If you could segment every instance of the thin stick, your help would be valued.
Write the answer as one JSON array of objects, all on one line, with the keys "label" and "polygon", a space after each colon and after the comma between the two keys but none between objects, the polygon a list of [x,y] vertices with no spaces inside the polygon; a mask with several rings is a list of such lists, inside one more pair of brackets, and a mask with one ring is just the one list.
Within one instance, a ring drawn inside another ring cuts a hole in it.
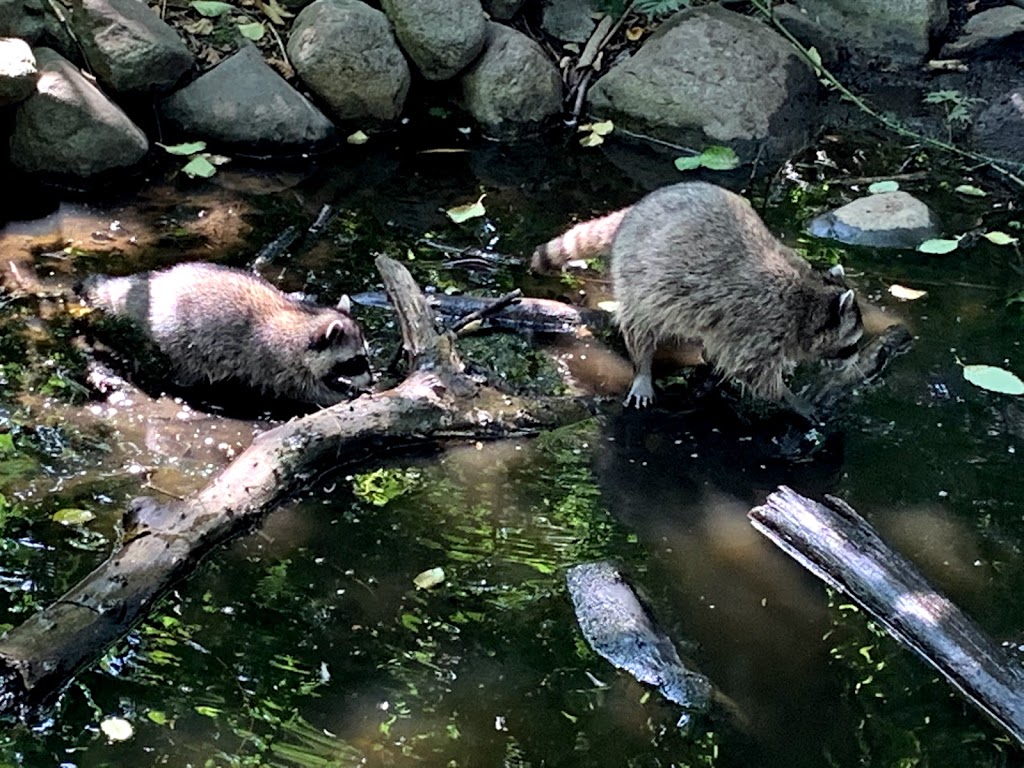
[{"label": "thin stick", "polygon": [[474,321],[481,320],[494,314],[512,304],[517,302],[522,295],[522,291],[518,288],[498,298],[494,303],[468,314],[453,324],[450,328],[451,332],[457,334]]}]

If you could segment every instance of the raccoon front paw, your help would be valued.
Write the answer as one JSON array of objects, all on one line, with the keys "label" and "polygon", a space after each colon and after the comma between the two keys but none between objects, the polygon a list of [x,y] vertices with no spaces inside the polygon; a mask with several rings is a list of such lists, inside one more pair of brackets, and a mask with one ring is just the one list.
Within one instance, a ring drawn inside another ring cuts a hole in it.
[{"label": "raccoon front paw", "polygon": [[624,401],[624,407],[634,407],[638,409],[643,409],[649,407],[653,404],[655,397],[652,382],[650,376],[638,375],[634,379],[629,392]]}]

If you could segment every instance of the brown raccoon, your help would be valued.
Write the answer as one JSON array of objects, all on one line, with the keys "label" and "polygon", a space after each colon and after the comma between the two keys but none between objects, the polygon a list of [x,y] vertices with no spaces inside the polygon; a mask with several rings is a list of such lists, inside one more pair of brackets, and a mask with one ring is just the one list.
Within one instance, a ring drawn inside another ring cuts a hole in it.
[{"label": "brown raccoon", "polygon": [[120,277],[97,275],[84,280],[78,291],[87,303],[113,316],[128,318],[138,325],[170,361],[177,383],[185,386],[231,380],[276,397],[323,406],[334,405],[366,388],[371,382],[366,345],[360,328],[350,314],[347,296],[334,308],[321,307],[289,297],[263,279],[243,271],[206,263],[186,263],[165,270]]},{"label": "brown raccoon", "polygon": [[650,365],[658,343],[690,339],[702,342],[706,359],[723,375],[731,378],[753,394],[776,402],[783,401],[808,417],[811,409],[791,392],[782,377],[802,361],[850,358],[864,330],[856,297],[841,284],[841,268],[822,275],[773,236],[745,199],[713,184],[684,182],[657,190],[624,211],[579,225],[536,251],[533,264],[558,266],[577,256],[575,243],[585,243],[590,252],[610,251],[612,284],[617,304],[617,318],[636,372],[625,404],[644,408],[654,400]]}]

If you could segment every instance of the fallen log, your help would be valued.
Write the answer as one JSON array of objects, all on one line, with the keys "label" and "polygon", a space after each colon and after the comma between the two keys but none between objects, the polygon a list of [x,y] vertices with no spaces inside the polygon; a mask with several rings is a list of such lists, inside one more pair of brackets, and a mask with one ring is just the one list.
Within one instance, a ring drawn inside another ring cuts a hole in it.
[{"label": "fallen log", "polygon": [[891,550],[861,516],[841,500],[828,497],[829,507],[809,499],[784,486],[747,514],[754,527],[823,581],[851,598],[891,635],[937,669],[965,697],[999,725],[1020,744],[1024,745],[1024,668],[989,637],[953,603],[935,590],[906,558]]},{"label": "fallen log", "polygon": [[271,509],[290,496],[310,473],[327,465],[350,464],[398,442],[405,446],[434,442],[451,437],[476,439],[527,433],[571,423],[591,415],[580,402],[572,399],[522,400],[480,385],[463,373],[452,335],[436,333],[431,309],[406,268],[383,255],[375,261],[397,311],[411,373],[398,387],[297,418],[262,434],[228,466],[199,491],[183,500],[164,503],[151,499],[135,500],[125,517],[125,537],[110,557],[58,600],[0,638],[0,713],[34,719],[57,695],[79,670],[95,661],[130,630],[173,585],[189,575],[204,556],[233,537],[254,527]]},{"label": "fallen log", "polygon": [[[501,299],[466,296],[451,296],[443,294],[428,294],[427,299],[428,303],[440,317],[449,322],[474,313],[482,313],[481,327],[520,331],[531,331],[560,334],[573,334],[585,326],[596,329],[608,327],[612,321],[609,313],[576,306],[555,300],[523,297],[493,313],[489,309]],[[351,296],[354,303],[364,306],[379,308],[392,308],[385,293],[367,292]]]}]

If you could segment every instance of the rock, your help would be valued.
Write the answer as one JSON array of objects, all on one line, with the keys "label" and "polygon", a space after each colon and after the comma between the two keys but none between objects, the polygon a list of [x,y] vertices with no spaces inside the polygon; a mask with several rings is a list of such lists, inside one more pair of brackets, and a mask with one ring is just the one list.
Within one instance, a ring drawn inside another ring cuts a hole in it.
[{"label": "rock", "polygon": [[846,244],[888,248],[916,248],[921,242],[939,236],[937,218],[926,205],[905,191],[895,191],[871,195],[858,199],[834,211],[818,216],[809,223],[808,230],[813,236],[834,239]]},{"label": "rock", "polygon": [[113,91],[124,93],[148,93],[170,90],[191,68],[195,59],[176,31],[139,0],[82,0],[81,5],[76,5],[71,24],[80,41],[90,68],[100,83]]},{"label": "rock", "polygon": [[596,27],[596,22],[593,17],[595,9],[592,0],[546,0],[542,14],[541,28],[549,35],[565,42],[587,42]]},{"label": "rock", "polygon": [[482,0],[482,8],[492,19],[503,20],[511,19],[517,13],[524,3],[525,0]]},{"label": "rock", "polygon": [[479,0],[382,0],[382,8],[394,27],[395,33],[403,49],[426,79],[436,81],[450,79],[459,73],[476,58],[484,47],[486,36],[486,19]]},{"label": "rock", "polygon": [[246,45],[233,55],[185,87],[165,99],[160,106],[160,112],[172,125],[184,134],[203,138],[251,151],[265,151],[307,149],[323,143],[334,136],[334,126],[316,107],[294,89],[267,64],[255,46]]},{"label": "rock", "polygon": [[514,29],[490,21],[487,25],[487,43],[484,53],[462,77],[463,104],[488,136],[504,139],[514,139],[539,130],[548,119],[561,112],[562,82],[558,69],[536,42]]},{"label": "rock", "polygon": [[1002,6],[978,13],[969,19],[960,38],[947,44],[942,48],[941,58],[955,58],[967,55],[980,56],[996,56],[1006,53],[1016,52],[1024,42],[1024,8],[1013,6]]},{"label": "rock", "polygon": [[31,45],[35,44],[43,37],[46,28],[44,7],[42,0],[0,0],[0,36],[21,38]]},{"label": "rock", "polygon": [[16,38],[0,38],[0,107],[16,103],[28,98],[34,91],[37,77],[36,60],[28,44],[23,40]]},{"label": "rock", "polygon": [[86,178],[114,169],[130,166],[140,161],[146,154],[149,146],[145,135],[131,120],[70,62],[48,48],[37,48],[35,53],[40,76],[36,84],[36,92],[16,108],[10,144],[11,164],[22,171],[74,176]]},{"label": "rock", "polygon": [[1006,93],[997,101],[985,109],[978,117],[974,125],[972,138],[975,148],[983,154],[1014,164],[1024,163],[1024,86],[1020,86]]},{"label": "rock", "polygon": [[633,57],[617,65],[595,83],[590,92],[591,111],[602,118],[610,118],[623,127],[673,143],[697,148],[717,144],[729,144],[745,163],[757,158],[770,162],[786,159],[809,142],[817,111],[817,82],[813,70],[784,39],[760,22],[718,7],[710,6],[682,11],[664,23],[644,44]]},{"label": "rock", "polygon": [[360,121],[370,118],[381,121],[393,120],[401,113],[411,80],[409,67],[399,48],[386,15],[358,0],[316,0],[296,16],[287,45],[287,53],[300,78],[324,103],[333,118],[343,121]]},{"label": "rock", "polygon": [[860,58],[921,61],[928,52],[932,36],[942,31],[948,22],[948,8],[946,0],[796,0],[797,4],[805,11],[811,19],[832,32],[845,47]]},{"label": "rock", "polygon": [[817,51],[824,65],[831,68],[841,63],[842,59],[841,51],[844,47],[841,40],[837,39],[833,33],[816,22],[803,10],[799,6],[789,3],[785,3],[773,7],[773,13],[776,19],[802,44],[807,48],[814,47]]}]

